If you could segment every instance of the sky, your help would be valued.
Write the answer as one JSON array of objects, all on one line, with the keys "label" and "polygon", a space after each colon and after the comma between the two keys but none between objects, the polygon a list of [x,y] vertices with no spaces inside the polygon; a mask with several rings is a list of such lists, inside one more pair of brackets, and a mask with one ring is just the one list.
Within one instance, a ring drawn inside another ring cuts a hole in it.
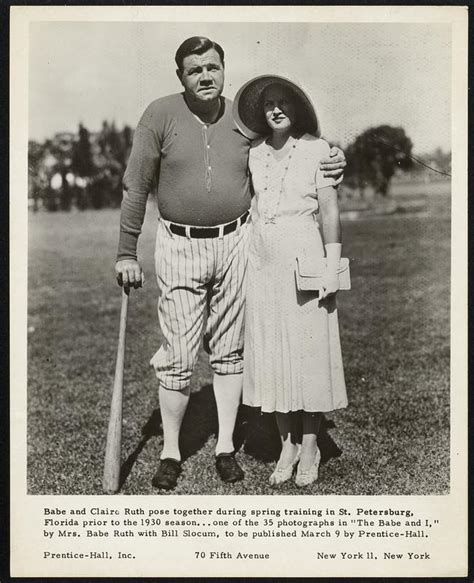
[{"label": "sky", "polygon": [[451,118],[451,29],[448,24],[324,23],[95,22],[32,22],[30,26],[29,67],[29,138],[41,141],[60,131],[76,131],[80,121],[91,131],[99,130],[104,120],[115,121],[119,128],[126,124],[135,127],[142,112],[153,99],[182,90],[175,73],[174,55],[179,44],[189,36],[204,35],[216,41],[224,47],[226,77],[224,95],[232,99],[240,86],[254,76],[272,73],[281,74],[301,84],[311,96],[321,122],[323,136],[329,141],[346,146],[367,128],[382,124],[402,126],[413,142],[415,152],[424,153],[439,147],[450,150]]}]

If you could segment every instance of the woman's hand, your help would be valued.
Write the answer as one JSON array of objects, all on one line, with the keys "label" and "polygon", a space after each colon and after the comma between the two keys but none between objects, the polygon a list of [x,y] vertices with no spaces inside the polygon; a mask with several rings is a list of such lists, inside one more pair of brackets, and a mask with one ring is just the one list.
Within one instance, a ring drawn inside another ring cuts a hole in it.
[{"label": "woman's hand", "polygon": [[322,288],[319,297],[320,301],[324,299],[328,296],[336,293],[339,288],[339,282],[338,273],[342,247],[341,243],[335,242],[325,244],[326,258],[326,270],[323,277]]},{"label": "woman's hand", "polygon": [[322,283],[322,287],[319,294],[319,299],[320,301],[324,299],[330,295],[335,294],[339,289],[339,279],[337,273],[326,273],[323,279]]},{"label": "woman's hand", "polygon": [[138,261],[131,259],[126,259],[117,261],[115,268],[116,276],[118,284],[128,289],[132,287],[136,289],[143,286],[145,282],[144,274]]}]

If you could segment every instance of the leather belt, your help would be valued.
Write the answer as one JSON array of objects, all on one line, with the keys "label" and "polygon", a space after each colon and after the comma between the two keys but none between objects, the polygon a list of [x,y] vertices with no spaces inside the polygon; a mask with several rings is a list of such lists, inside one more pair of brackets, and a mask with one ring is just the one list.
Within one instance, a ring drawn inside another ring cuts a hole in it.
[{"label": "leather belt", "polygon": [[[223,235],[226,235],[236,230],[237,228],[245,223],[249,215],[249,211],[247,211],[237,219],[224,225],[213,227],[189,227],[189,237],[194,238],[214,238],[220,236],[221,230]],[[186,232],[187,228],[186,226],[180,225],[173,223],[169,223],[169,228],[172,233],[182,236],[187,236]]]}]

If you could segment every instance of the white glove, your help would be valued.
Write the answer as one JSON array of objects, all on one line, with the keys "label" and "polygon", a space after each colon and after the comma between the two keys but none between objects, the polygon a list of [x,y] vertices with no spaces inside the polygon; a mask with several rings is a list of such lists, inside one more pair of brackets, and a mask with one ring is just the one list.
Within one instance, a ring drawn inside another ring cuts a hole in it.
[{"label": "white glove", "polygon": [[339,288],[339,282],[338,273],[341,255],[342,247],[341,243],[329,243],[325,245],[326,255],[326,272],[323,278],[322,289],[320,290],[319,299],[320,301],[324,299],[329,295],[337,292]]}]

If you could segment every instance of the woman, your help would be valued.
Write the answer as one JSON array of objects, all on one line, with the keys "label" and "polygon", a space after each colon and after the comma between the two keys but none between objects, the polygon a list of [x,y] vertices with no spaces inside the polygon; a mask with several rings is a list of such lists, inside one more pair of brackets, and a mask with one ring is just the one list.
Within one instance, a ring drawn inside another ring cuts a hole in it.
[{"label": "woman", "polygon": [[[317,439],[323,413],[348,406],[340,345],[335,295],[339,287],[338,271],[341,254],[341,234],[336,185],[333,179],[325,178],[318,169],[320,160],[328,155],[329,146],[320,136],[320,126],[310,99],[300,87],[283,77],[270,75],[256,78],[244,85],[239,91],[234,102],[234,116],[241,131],[255,139],[250,149],[249,164],[255,194],[252,205],[252,231],[247,278],[245,348],[244,353],[244,385],[243,402],[264,412],[275,412],[282,445],[281,455],[270,479],[271,485],[278,485],[291,478],[297,465],[296,486],[306,486],[317,480],[320,457]],[[324,276],[320,291],[298,291],[295,277],[296,259],[306,257],[317,259]],[[320,212],[321,234],[316,215]]]}]

